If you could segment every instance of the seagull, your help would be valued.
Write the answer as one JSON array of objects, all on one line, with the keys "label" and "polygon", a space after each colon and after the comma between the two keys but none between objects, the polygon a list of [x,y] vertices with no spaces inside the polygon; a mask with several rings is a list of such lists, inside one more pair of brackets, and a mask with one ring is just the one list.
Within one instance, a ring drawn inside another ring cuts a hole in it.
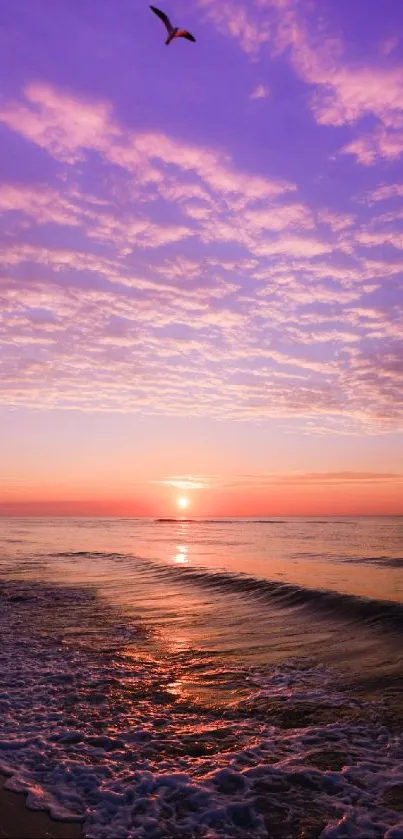
[{"label": "seagull", "polygon": [[196,40],[193,35],[186,30],[181,30],[178,28],[172,26],[171,22],[166,14],[155,7],[151,5],[150,7],[153,12],[160,18],[165,25],[167,29],[168,33],[168,37],[165,44],[168,45],[176,38],[183,37],[190,41],[195,42]]}]

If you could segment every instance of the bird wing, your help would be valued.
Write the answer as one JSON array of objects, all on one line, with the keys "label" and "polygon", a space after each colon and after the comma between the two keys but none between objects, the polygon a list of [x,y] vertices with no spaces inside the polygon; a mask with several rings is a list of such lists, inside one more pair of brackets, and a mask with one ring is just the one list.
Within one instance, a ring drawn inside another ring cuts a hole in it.
[{"label": "bird wing", "polygon": [[173,30],[173,27],[167,15],[163,12],[157,8],[151,5],[150,6],[151,10],[158,16],[165,25],[170,35]]},{"label": "bird wing", "polygon": [[195,42],[196,42],[196,40],[194,36],[186,30],[181,30],[177,32],[177,37],[183,37],[190,41]]}]

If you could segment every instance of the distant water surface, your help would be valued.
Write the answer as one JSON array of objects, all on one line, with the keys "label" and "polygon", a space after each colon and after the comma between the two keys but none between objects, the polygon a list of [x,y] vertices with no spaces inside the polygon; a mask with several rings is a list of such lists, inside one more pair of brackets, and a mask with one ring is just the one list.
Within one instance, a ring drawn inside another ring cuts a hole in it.
[{"label": "distant water surface", "polygon": [[[34,519],[0,519],[0,550],[3,558],[30,557],[46,554],[83,552],[104,554],[118,553],[165,562],[238,572],[305,585],[331,589],[357,595],[403,601],[403,517],[368,518],[295,518],[182,520],[164,519]],[[81,570],[84,574],[87,566],[83,561]]]}]

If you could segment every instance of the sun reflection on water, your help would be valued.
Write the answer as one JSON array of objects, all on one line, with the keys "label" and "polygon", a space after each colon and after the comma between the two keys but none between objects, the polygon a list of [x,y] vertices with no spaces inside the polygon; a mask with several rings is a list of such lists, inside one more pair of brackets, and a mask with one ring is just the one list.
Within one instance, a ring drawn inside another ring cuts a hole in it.
[{"label": "sun reflection on water", "polygon": [[189,561],[188,554],[188,547],[185,545],[177,545],[177,552],[175,556],[174,557],[174,562],[178,563],[179,564],[184,564],[188,562]]}]

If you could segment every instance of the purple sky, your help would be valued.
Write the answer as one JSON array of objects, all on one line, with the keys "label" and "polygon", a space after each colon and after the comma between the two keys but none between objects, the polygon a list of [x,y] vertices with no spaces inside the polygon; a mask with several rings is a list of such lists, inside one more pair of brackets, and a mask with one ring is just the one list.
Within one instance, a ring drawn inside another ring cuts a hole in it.
[{"label": "purple sky", "polygon": [[187,479],[189,492],[222,487],[250,487],[260,496],[281,476],[299,473],[302,488],[311,474],[355,473],[358,486],[373,482],[373,493],[390,492],[392,513],[402,492],[403,325],[402,308],[403,227],[403,48],[401,0],[223,0],[171,0],[160,5],[177,24],[191,29],[198,43],[179,40],[166,48],[164,27],[144,2],[127,0],[13,0],[0,7],[0,207],[1,229],[0,334],[1,439],[0,511],[29,497],[99,497],[144,498],[170,478]]}]

